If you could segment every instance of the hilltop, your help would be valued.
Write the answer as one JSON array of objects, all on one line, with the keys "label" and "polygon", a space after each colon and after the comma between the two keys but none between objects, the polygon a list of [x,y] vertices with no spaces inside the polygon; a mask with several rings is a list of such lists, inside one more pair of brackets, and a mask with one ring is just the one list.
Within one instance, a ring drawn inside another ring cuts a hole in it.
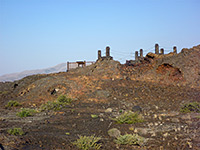
[{"label": "hilltop", "polygon": [[[179,54],[171,53],[164,55],[149,53],[143,58],[132,64],[121,64],[110,57],[104,57],[96,61],[96,63],[86,67],[73,69],[68,72],[64,72],[29,76],[17,81],[4,83],[0,82],[0,108],[1,112],[0,119],[0,147],[11,150],[16,149],[78,149],[71,143],[77,140],[79,135],[86,136],[94,135],[102,138],[99,142],[104,150],[119,149],[125,150],[134,149],[200,149],[199,143],[200,139],[200,105],[198,105],[200,94],[200,44],[190,49],[183,49]],[[137,134],[145,139],[142,144],[130,145],[120,145],[115,143],[117,134],[125,135],[126,134]],[[56,100],[61,95],[67,95],[72,101],[69,105],[65,105],[59,110],[51,110],[39,111],[42,105]],[[124,113],[124,112],[138,112],[142,117],[143,121],[133,124],[117,124],[114,118],[118,117]],[[34,109],[38,112],[31,116],[23,118],[17,117],[15,113],[19,112],[21,107]],[[7,130],[15,127],[22,128],[25,134],[17,136],[8,134]],[[182,113],[183,109],[188,103],[197,105],[197,109],[193,109],[188,113]],[[20,103],[21,106],[5,108],[10,100],[14,100]],[[115,128],[114,135],[108,134],[108,130]]]}]

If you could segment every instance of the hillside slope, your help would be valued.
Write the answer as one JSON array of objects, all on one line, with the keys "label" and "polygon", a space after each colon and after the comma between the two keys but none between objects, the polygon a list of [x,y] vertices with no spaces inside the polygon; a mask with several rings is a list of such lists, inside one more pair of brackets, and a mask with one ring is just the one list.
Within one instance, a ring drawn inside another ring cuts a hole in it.
[{"label": "hillside slope", "polygon": [[[6,83],[0,83],[0,109],[1,113],[0,118],[0,145],[6,149],[10,150],[19,149],[66,149],[75,150],[79,148],[72,144],[80,135],[85,136],[95,135],[103,138],[99,141],[102,145],[101,149],[107,150],[124,149],[122,150],[139,149],[143,150],[156,149],[200,149],[200,119],[199,108],[193,110],[189,113],[184,113],[180,111],[187,103],[195,102],[200,103],[199,69],[200,67],[200,45],[191,49],[184,49],[181,53],[177,54],[157,55],[149,53],[142,61],[131,66],[123,65],[116,61],[112,60],[108,60],[98,61],[94,64],[83,68],[78,68],[65,72],[46,75],[37,75],[29,76],[18,81]],[[137,134],[141,136],[145,139],[142,144],[130,145],[120,145],[115,143],[116,138],[109,135],[107,130],[117,128],[116,134],[120,132],[121,135],[128,134]],[[42,104],[50,103],[58,98],[60,95],[66,95],[72,99],[72,103],[63,107],[59,110],[55,110],[51,109],[40,112]],[[132,124],[119,124],[113,119],[128,111],[137,112],[142,116],[144,121]],[[36,109],[38,112],[32,116],[23,118],[17,117],[15,113],[19,112],[21,107]],[[7,130],[15,127],[22,128],[26,134],[21,136],[15,136],[7,134]],[[15,100],[23,105],[17,107],[5,108],[5,106],[11,100]]]}]

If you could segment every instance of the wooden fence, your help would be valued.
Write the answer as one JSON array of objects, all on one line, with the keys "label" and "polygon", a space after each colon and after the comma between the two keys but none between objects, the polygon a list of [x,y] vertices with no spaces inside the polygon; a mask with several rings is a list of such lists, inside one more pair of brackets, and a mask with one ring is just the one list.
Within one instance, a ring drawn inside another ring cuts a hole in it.
[{"label": "wooden fence", "polygon": [[67,62],[67,72],[72,69],[74,69],[78,67],[83,67],[88,66],[96,62],[94,61],[77,61],[75,62]]}]

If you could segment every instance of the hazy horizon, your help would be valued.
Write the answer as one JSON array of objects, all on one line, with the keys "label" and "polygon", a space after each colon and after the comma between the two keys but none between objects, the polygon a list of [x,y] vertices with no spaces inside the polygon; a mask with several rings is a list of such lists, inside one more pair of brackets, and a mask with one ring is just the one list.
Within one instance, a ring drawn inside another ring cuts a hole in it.
[{"label": "hazy horizon", "polygon": [[117,0],[58,0],[0,0],[0,76],[6,74],[30,70],[47,68],[64,62],[80,60],[94,61],[97,57],[97,52],[100,48],[104,54],[105,46],[111,46],[111,54],[115,60],[123,62],[127,59],[134,59],[134,51],[141,49],[148,50],[153,49],[155,42],[167,50],[171,50],[173,46],[177,46],[179,53],[182,48],[190,48],[200,44],[200,0],[194,0],[123,0],[125,1]]},{"label": "hazy horizon", "polygon": [[[64,65],[63,64],[66,66],[66,63],[60,63],[59,64],[51,66],[47,66],[46,68],[39,68],[33,69],[23,70],[18,72],[14,72],[6,74],[4,74],[0,75],[1,76],[8,75],[12,74],[25,72],[32,71],[37,70],[35,71],[41,70],[48,69],[56,67],[60,65]],[[65,70],[66,72],[66,69]]]}]

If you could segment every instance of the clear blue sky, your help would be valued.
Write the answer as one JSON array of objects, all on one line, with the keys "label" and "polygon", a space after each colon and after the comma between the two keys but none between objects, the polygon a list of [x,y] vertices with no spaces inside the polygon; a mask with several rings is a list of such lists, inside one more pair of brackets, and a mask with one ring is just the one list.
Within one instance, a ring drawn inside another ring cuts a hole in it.
[{"label": "clear blue sky", "polygon": [[133,58],[134,51],[142,48],[145,50],[151,49],[157,43],[164,48],[169,49],[175,45],[177,46],[179,51],[184,47],[189,48],[200,43],[200,0],[0,0],[0,75],[14,72],[18,72],[26,70],[45,68],[67,61],[86,60],[96,60],[97,56],[97,50],[100,49],[104,52],[107,45],[111,46],[111,53],[115,59],[123,62],[127,59]]}]

